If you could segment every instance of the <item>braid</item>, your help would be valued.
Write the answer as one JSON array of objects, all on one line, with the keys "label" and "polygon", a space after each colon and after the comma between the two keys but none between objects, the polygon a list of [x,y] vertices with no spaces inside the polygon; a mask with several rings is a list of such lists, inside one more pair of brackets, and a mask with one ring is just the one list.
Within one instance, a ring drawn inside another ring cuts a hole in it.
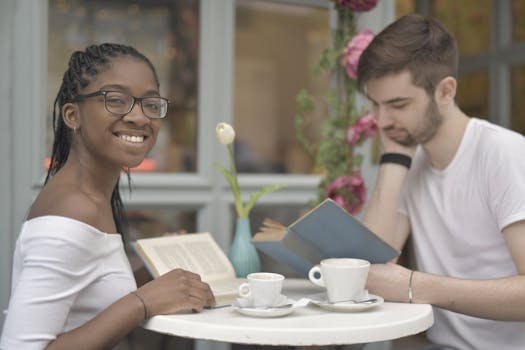
[{"label": "braid", "polygon": [[[99,45],[93,45],[89,46],[83,51],[77,51],[72,54],[69,61],[67,70],[64,74],[62,82],[57,95],[54,101],[52,123],[54,135],[50,165],[46,176],[45,183],[62,168],[68,157],[72,141],[71,128],[70,130],[63,120],[62,109],[65,104],[71,102],[80,94],[81,90],[88,86],[92,79],[109,67],[113,59],[125,56],[130,56],[138,59],[148,65],[153,73],[158,86],[160,84],[154,67],[149,59],[132,47],[126,45],[111,43],[104,43]],[[117,181],[111,197],[111,204],[113,216],[116,225],[117,231],[123,234],[127,231],[126,222],[124,215],[124,208],[119,189],[119,181]],[[129,186],[131,186],[130,179],[129,170],[125,169],[128,179]]]}]

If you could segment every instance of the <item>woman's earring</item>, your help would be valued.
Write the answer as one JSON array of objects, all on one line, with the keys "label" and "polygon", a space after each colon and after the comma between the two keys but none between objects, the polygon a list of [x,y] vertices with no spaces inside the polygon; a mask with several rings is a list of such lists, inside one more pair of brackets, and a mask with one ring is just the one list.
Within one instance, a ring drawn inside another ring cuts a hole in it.
[{"label": "woman's earring", "polygon": [[73,129],[75,135],[77,135],[78,127],[79,126],[74,126]]}]

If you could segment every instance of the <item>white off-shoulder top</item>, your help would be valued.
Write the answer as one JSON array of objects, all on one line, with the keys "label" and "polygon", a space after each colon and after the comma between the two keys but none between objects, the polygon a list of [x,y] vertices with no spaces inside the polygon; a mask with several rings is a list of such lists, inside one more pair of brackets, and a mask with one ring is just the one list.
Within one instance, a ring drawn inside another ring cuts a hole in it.
[{"label": "white off-shoulder top", "polygon": [[42,216],[24,222],[14,252],[11,296],[0,343],[0,349],[42,349],[60,334],[81,326],[105,309],[114,302],[136,288],[136,283],[123,246],[121,235],[104,233],[85,223],[65,217],[57,216]]}]

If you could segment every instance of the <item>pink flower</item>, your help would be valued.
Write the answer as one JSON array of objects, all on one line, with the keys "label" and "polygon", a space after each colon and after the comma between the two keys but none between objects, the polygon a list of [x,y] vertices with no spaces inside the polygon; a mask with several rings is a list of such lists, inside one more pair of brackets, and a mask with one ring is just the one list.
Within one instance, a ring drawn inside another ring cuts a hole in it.
[{"label": "pink flower", "polygon": [[352,126],[348,128],[347,133],[347,143],[354,145],[361,141],[363,141],[372,136],[374,136],[377,131],[377,126],[376,122],[375,117],[372,113],[368,113],[357,120],[357,122]]},{"label": "pink flower", "polygon": [[328,186],[325,192],[326,197],[330,198],[349,212],[353,214],[359,212],[362,208],[366,200],[366,188],[363,180],[359,172],[355,172],[351,177],[344,175],[337,178]]},{"label": "pink flower", "polygon": [[344,50],[343,55],[343,63],[346,70],[348,76],[353,79],[357,79],[357,67],[360,57],[362,53],[370,43],[374,37],[374,33],[369,30],[365,29],[358,32],[352,39],[348,44]]},{"label": "pink flower", "polygon": [[378,1],[379,0],[337,0],[337,4],[338,3],[342,6],[348,7],[349,8],[354,11],[358,12],[367,11],[375,7]]}]

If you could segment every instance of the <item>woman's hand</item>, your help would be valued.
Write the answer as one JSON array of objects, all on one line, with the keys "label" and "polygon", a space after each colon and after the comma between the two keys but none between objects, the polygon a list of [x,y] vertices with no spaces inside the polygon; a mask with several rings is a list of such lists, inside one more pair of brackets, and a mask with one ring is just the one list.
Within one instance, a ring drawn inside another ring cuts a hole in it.
[{"label": "woman's hand", "polygon": [[156,315],[169,314],[192,311],[197,312],[201,311],[204,306],[215,306],[215,300],[212,292],[208,284],[201,281],[200,275],[181,269],[175,269],[138,288],[136,293],[143,299],[147,309],[149,317]]}]

